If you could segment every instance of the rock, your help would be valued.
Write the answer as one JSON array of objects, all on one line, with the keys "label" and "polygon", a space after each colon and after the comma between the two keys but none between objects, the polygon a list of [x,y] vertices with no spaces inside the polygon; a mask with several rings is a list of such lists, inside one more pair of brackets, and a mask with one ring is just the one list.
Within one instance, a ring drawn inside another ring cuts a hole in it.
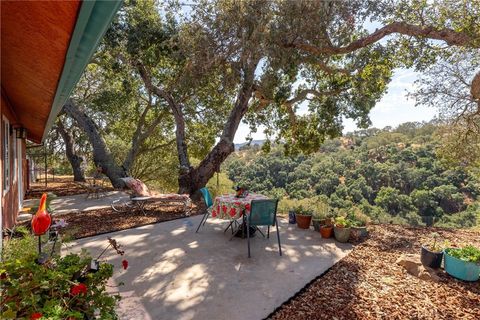
[{"label": "rock", "polygon": [[401,256],[397,259],[396,263],[404,267],[407,271],[409,273],[413,275],[418,277],[419,274],[421,270],[420,269],[421,264],[420,261],[420,257],[417,255],[406,254]]},{"label": "rock", "polygon": [[421,264],[419,255],[407,254],[409,255],[402,255],[397,259],[396,263],[404,267],[408,273],[419,278],[423,280],[436,282],[440,281],[440,278],[435,270],[427,267],[425,267]]}]

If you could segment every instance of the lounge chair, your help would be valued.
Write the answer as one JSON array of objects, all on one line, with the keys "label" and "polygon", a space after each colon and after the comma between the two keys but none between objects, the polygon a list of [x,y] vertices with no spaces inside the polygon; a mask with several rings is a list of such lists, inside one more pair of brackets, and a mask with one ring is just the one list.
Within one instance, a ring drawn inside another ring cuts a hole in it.
[{"label": "lounge chair", "polygon": [[185,212],[188,216],[192,208],[192,204],[189,195],[185,194],[176,194],[172,193],[166,194],[162,194],[150,192],[143,182],[138,179],[128,177],[122,179],[130,190],[130,197],[126,199],[117,199],[112,201],[111,206],[114,211],[123,212],[130,210],[138,210],[145,214],[146,214],[144,209],[147,204],[152,203],[159,205],[168,206],[173,204],[171,203],[176,203],[182,205]]}]

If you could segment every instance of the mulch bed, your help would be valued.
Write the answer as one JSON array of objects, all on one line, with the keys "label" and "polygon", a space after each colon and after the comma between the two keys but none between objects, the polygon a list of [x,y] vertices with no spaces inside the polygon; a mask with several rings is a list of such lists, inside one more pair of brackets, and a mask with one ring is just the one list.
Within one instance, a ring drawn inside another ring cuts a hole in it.
[{"label": "mulch bed", "polygon": [[[56,214],[54,220],[64,219],[68,224],[61,232],[70,237],[77,239],[117,231],[128,229],[150,224],[173,220],[204,213],[206,208],[203,203],[193,203],[191,212],[187,215],[181,206],[175,205],[169,206],[150,204],[146,207],[146,215],[140,212],[135,210],[123,213],[116,212],[109,208],[105,208],[87,211]],[[30,221],[26,221],[19,224],[24,226],[30,229]]]},{"label": "mulch bed", "polygon": [[370,227],[370,237],[362,243],[355,246],[352,252],[323,275],[315,280],[294,297],[280,307],[271,315],[270,319],[417,319],[480,319],[480,282],[469,283],[456,280],[444,273],[440,274],[440,282],[425,281],[408,274],[404,268],[396,264],[397,258],[406,253],[419,253],[422,244],[430,235],[433,230],[450,241],[451,245],[472,244],[480,248],[480,233],[475,231],[440,229],[412,228],[392,225],[378,225]]},{"label": "mulch bed", "polygon": [[[116,212],[109,208],[105,208],[80,212],[74,212],[55,215],[54,219],[64,219],[68,224],[64,232],[76,239],[100,234],[128,229],[145,225],[187,217],[183,207],[177,206],[162,206],[148,205],[146,208],[146,215],[138,211],[131,211],[123,213]],[[192,209],[188,216],[196,215],[204,212],[205,207],[200,204],[198,205],[194,204]]]},{"label": "mulch bed", "polygon": [[[86,193],[85,189],[83,188],[73,181],[73,177],[56,177],[54,181],[48,181],[46,188],[44,181],[39,180],[39,182],[31,183],[30,188],[26,194],[24,199],[40,198],[44,192],[50,193],[49,192],[53,193],[57,196],[68,196],[73,195],[82,194]],[[115,190],[111,187],[105,187],[106,192]]]}]

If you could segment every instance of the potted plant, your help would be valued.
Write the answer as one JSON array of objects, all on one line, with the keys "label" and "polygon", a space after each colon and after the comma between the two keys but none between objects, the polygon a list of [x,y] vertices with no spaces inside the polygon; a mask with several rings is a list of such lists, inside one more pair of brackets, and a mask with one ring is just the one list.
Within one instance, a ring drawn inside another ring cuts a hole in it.
[{"label": "potted plant", "polygon": [[443,248],[438,241],[439,235],[438,233],[432,233],[432,239],[428,242],[422,245],[421,252],[421,261],[422,265],[435,269],[440,268],[442,262],[443,256]]},{"label": "potted plant", "polygon": [[471,245],[469,245],[462,248],[449,248],[444,250],[445,261],[444,264],[445,271],[450,275],[461,280],[468,281],[478,281],[480,274],[480,249],[477,248]]},{"label": "potted plant", "polygon": [[347,242],[349,240],[351,231],[351,221],[345,217],[341,216],[340,216],[336,218],[335,217],[334,233],[336,240],[343,243]]},{"label": "potted plant", "polygon": [[356,208],[351,213],[348,217],[348,218],[351,222],[351,236],[357,239],[360,239],[364,237],[368,234],[367,225],[371,221],[369,217],[360,210],[361,209]]},{"label": "potted plant", "polygon": [[312,217],[312,213],[301,206],[298,206],[295,211],[295,215],[297,224],[298,227],[302,229],[309,229],[311,223]]},{"label": "potted plant", "polygon": [[320,226],[320,233],[323,239],[324,238],[330,238],[332,236],[333,230],[333,225],[331,224],[325,224]]},{"label": "potted plant", "polygon": [[330,209],[328,204],[323,202],[318,202],[315,207],[315,210],[312,217],[312,220],[315,231],[320,231],[321,224],[322,225],[328,224],[327,217]]}]

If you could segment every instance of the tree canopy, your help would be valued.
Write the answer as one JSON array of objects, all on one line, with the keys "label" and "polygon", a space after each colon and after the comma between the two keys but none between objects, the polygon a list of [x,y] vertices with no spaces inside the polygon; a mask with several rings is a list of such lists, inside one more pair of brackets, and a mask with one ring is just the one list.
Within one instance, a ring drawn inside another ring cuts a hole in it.
[{"label": "tree canopy", "polygon": [[[263,0],[241,1],[191,1],[188,5],[173,1],[132,1],[125,2],[71,100],[65,107],[66,112],[87,135],[91,144],[95,163],[104,167],[114,185],[121,185],[119,179],[126,169],[154,166],[145,176],[160,175],[162,165],[151,160],[165,158],[170,170],[177,171],[179,192],[192,193],[204,186],[234,150],[233,141],[239,125],[243,121],[249,124],[253,133],[262,124],[269,141],[281,142],[287,154],[309,153],[318,151],[325,139],[341,134],[343,117],[354,119],[361,128],[370,125],[369,112],[386,92],[394,70],[401,67],[413,68],[428,75],[442,64],[452,65],[455,57],[463,56],[475,61],[480,43],[479,7],[477,1],[447,1],[431,2],[424,0],[384,1],[279,1]],[[474,109],[479,97],[472,88],[470,106]],[[417,92],[418,102],[429,94],[429,89],[425,88]],[[470,73],[466,78],[466,87],[470,82]],[[173,150],[177,159],[170,158]]]}]

